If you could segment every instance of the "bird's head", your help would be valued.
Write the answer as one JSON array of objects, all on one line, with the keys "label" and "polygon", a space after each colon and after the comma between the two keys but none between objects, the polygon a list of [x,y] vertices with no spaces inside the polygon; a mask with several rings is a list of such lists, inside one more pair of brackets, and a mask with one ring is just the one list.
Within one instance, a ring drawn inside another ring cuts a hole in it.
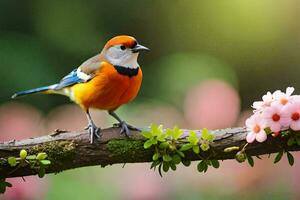
[{"label": "bird's head", "polygon": [[117,36],[109,40],[104,47],[102,54],[107,61],[114,65],[116,65],[129,68],[135,68],[139,67],[138,62],[137,64],[137,59],[140,51],[146,50],[150,50],[148,48],[139,44],[138,43],[134,37],[129,36],[125,35],[120,35],[122,36]]}]

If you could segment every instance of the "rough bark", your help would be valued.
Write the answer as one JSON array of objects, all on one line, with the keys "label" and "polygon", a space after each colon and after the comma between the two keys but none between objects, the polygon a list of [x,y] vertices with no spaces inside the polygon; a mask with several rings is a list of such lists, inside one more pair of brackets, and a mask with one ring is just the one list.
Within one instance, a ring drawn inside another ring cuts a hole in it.
[{"label": "rough bark", "polygon": [[[130,163],[151,162],[154,149],[143,149],[144,139],[138,131],[132,132],[132,137],[128,138],[119,134],[119,128],[111,128],[103,130],[101,140],[96,140],[94,144],[90,144],[89,140],[89,136],[87,132],[63,132],[59,131],[49,135],[17,141],[12,141],[0,143],[0,158],[2,159],[11,156],[18,156],[21,149],[27,150],[29,154],[35,154],[39,152],[46,152],[51,160],[51,165],[47,168],[46,173],[57,173],[64,170],[88,166],[100,165],[103,166],[119,163]],[[245,138],[247,133],[245,128],[231,128],[212,131],[217,136],[214,142],[211,144],[214,154],[207,155],[203,154],[204,157],[209,155],[209,159],[216,159],[221,160],[234,159],[236,152],[225,153],[224,149],[228,147],[235,146],[241,147],[246,144]],[[283,150],[294,151],[300,150],[299,146],[288,147],[285,140],[282,139],[269,137],[267,141],[263,143],[255,143],[248,145],[246,151],[247,155],[255,156],[273,153]],[[34,175],[38,172],[27,167],[24,167],[14,170],[6,164],[0,164],[0,175],[6,177],[18,177],[23,176]],[[199,160],[199,157],[188,151],[186,159],[191,160]],[[186,134],[189,131],[185,130]]]}]

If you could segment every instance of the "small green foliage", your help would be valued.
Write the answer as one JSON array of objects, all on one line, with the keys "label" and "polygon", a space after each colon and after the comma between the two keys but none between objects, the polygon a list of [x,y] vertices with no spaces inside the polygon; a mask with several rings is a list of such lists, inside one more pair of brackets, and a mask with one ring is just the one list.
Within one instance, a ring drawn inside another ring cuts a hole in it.
[{"label": "small green foliage", "polygon": [[192,146],[198,145],[199,139],[196,133],[197,132],[191,131],[187,139]]},{"label": "small green foliage", "polygon": [[46,170],[45,172],[45,167],[42,166],[42,168],[41,166],[38,172],[38,174],[39,178],[43,178],[45,176]]},{"label": "small green foliage", "polygon": [[269,135],[273,133],[271,129],[269,128],[271,127],[268,127],[263,130],[265,131],[267,135]]},{"label": "small green foliage", "polygon": [[199,162],[197,166],[198,171],[201,172],[206,172],[208,168],[208,165],[206,161],[204,160],[203,160]]},{"label": "small green foliage", "polygon": [[15,167],[17,164],[17,162],[16,157],[8,157],[7,161],[8,163],[11,167]]},{"label": "small green foliage", "polygon": [[166,134],[163,133],[163,128],[160,124],[160,126],[153,124],[150,127],[150,131],[146,131],[142,132],[142,134],[145,138],[149,139],[144,143],[144,148],[147,149],[151,147],[153,145],[155,145],[159,142],[157,141],[164,142],[165,140]]},{"label": "small green foliage", "polygon": [[43,160],[47,158],[47,154],[43,152],[42,153],[38,153],[36,157],[37,160]]},{"label": "small green foliage", "polygon": [[201,136],[202,139],[209,142],[213,142],[215,138],[215,135],[211,134],[208,129],[204,128],[201,133],[202,133]]},{"label": "small green foliage", "polygon": [[12,184],[8,182],[6,182],[6,179],[1,177],[0,178],[0,194],[6,193],[5,192],[7,187],[12,187]]},{"label": "small green foliage", "polygon": [[49,160],[40,160],[40,163],[45,166],[46,165],[50,165],[51,163],[51,161]]},{"label": "small green foliage", "polygon": [[283,151],[281,151],[278,153],[277,154],[274,160],[274,164],[279,162],[281,159],[283,155]]},{"label": "small green foliage", "polygon": [[[27,151],[23,149],[22,149],[19,154],[20,157],[8,157],[6,161],[9,166],[13,168],[15,168],[11,170],[13,171],[19,168],[29,166],[29,167],[37,172],[39,177],[43,177],[44,176],[46,171],[46,167],[51,164],[51,160],[46,160],[47,156],[47,154],[43,152],[39,153],[36,155],[28,155]],[[6,189],[6,187],[11,187],[11,183],[5,182],[5,179],[0,177],[0,193],[4,193]]]},{"label": "small green foliage", "polygon": [[241,151],[237,153],[235,157],[236,160],[240,163],[244,162],[247,158],[247,155],[242,151]]},{"label": "small green foliage", "polygon": [[23,149],[20,151],[20,157],[22,160],[26,159],[27,155],[27,151]]},{"label": "small green foliage", "polygon": [[25,158],[28,160],[36,160],[36,155],[30,155]]},{"label": "small green foliage", "polygon": [[154,168],[155,170],[158,165],[158,170],[160,175],[162,175],[162,171],[166,172],[171,169],[176,171],[176,165],[181,163],[181,158],[185,157],[184,153],[178,148],[176,142],[182,137],[183,131],[177,127],[175,127],[172,129],[168,129],[164,131],[162,125],[158,126],[154,124],[152,124],[149,131],[145,131],[141,134],[147,139],[144,144],[144,148],[147,149],[151,147],[155,148],[155,152],[152,157],[153,162],[150,169]]},{"label": "small green foliage", "polygon": [[213,167],[217,169],[218,167],[219,169],[220,164],[218,160],[211,160],[211,163]]},{"label": "small green foliage", "polygon": [[189,144],[185,144],[181,146],[180,151],[186,151],[192,148],[194,146],[192,144],[188,143]]},{"label": "small green foliage", "polygon": [[208,144],[204,142],[204,144],[203,142],[200,146],[202,151],[208,151],[210,147],[209,144]]},{"label": "small green foliage", "polygon": [[254,166],[254,161],[252,157],[248,155],[247,156],[247,160],[249,165],[252,167]]},{"label": "small green foliage", "polygon": [[[147,139],[144,143],[144,149],[154,148],[155,152],[152,157],[153,161],[150,168],[155,170],[157,166],[159,173],[162,177],[162,172],[166,172],[170,170],[176,170],[176,165],[181,163],[185,166],[189,166],[192,161],[184,160],[186,151],[191,151],[195,154],[200,156],[201,152],[208,151],[210,148],[210,144],[216,137],[207,130],[209,129],[203,129],[202,133],[200,138],[195,131],[190,131],[188,136],[185,138],[182,137],[184,131],[176,127],[170,129],[164,130],[162,125],[158,126],[154,124],[152,124],[149,131],[142,132],[142,135]],[[215,160],[212,161],[208,160],[203,160],[204,165],[208,166],[201,172],[206,172],[209,165],[218,168],[219,166],[219,161]],[[179,141],[184,144],[179,145]]]},{"label": "small green foliage", "polygon": [[293,166],[294,164],[294,159],[293,155],[289,152],[285,152],[287,153],[287,158],[290,165]]},{"label": "small green foliage", "polygon": [[288,147],[289,146],[294,146],[292,145],[296,144],[296,139],[294,137],[290,137],[287,142]]}]

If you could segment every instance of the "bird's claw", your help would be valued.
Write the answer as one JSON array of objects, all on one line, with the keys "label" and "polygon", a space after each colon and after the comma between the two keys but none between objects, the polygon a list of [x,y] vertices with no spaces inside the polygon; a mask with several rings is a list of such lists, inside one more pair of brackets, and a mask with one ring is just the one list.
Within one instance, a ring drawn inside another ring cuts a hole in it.
[{"label": "bird's claw", "polygon": [[88,130],[90,135],[90,143],[93,144],[94,140],[94,138],[100,139],[101,137],[101,129],[94,125],[95,124],[90,124],[84,129],[87,130]]},{"label": "bird's claw", "polygon": [[114,127],[119,127],[121,128],[120,133],[121,134],[125,134],[128,138],[130,135],[130,131],[128,130],[139,131],[141,130],[137,128],[128,124],[124,121],[123,121],[120,123],[114,124]]}]

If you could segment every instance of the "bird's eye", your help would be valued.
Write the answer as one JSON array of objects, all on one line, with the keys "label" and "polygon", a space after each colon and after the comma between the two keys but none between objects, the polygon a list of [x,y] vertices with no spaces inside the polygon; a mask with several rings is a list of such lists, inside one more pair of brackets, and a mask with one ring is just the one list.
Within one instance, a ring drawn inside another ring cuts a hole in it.
[{"label": "bird's eye", "polygon": [[125,50],[127,48],[123,45],[120,46],[121,50]]}]

